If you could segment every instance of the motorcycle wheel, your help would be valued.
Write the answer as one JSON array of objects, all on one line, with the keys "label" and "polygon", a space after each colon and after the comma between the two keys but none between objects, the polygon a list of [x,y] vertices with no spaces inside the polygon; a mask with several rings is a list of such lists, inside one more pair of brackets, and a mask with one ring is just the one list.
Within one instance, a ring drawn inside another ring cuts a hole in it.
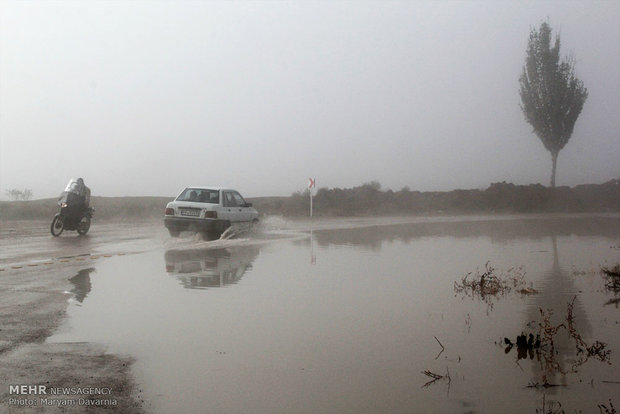
[{"label": "motorcycle wheel", "polygon": [[91,222],[90,218],[86,215],[84,215],[80,220],[77,225],[77,232],[81,235],[85,235],[88,231],[90,227]]},{"label": "motorcycle wheel", "polygon": [[50,230],[52,235],[56,237],[60,236],[64,229],[64,218],[59,214],[57,214],[54,218],[52,222]]}]

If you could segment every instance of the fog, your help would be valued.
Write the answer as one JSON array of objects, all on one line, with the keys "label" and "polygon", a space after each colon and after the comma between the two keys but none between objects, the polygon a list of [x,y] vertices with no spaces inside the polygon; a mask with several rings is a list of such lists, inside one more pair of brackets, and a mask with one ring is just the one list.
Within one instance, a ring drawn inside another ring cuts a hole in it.
[{"label": "fog", "polygon": [[519,84],[530,29],[547,20],[561,35],[563,55],[572,54],[576,60],[576,73],[590,92],[569,144],[559,154],[557,185],[600,183],[620,176],[620,99],[620,2],[426,1],[183,2],[177,1],[94,2],[0,1],[0,198],[7,199],[6,190],[30,188],[35,198],[56,197],[70,177],[83,177],[95,196],[149,195],[174,196],[187,185],[213,184],[233,186],[247,196],[289,195],[306,187],[308,177],[316,177],[317,187],[353,187],[376,179],[384,188],[445,191],[460,188],[486,188],[491,182],[506,181],[518,184],[549,183],[552,159],[520,112]]}]

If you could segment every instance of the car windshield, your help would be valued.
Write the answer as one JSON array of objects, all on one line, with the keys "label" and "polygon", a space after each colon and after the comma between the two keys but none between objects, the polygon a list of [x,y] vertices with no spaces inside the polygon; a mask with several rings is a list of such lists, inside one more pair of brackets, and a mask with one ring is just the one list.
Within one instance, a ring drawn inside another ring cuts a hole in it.
[{"label": "car windshield", "polygon": [[219,204],[219,190],[204,189],[198,188],[187,188],[177,197],[176,201],[187,201],[207,203]]}]

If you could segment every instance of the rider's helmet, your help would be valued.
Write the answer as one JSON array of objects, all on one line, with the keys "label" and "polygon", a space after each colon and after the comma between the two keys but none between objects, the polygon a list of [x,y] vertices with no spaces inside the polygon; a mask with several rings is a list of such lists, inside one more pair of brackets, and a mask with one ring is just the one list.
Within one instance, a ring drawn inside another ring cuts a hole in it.
[{"label": "rider's helmet", "polygon": [[83,178],[78,178],[77,181],[78,185],[83,186],[84,184],[84,182]]}]

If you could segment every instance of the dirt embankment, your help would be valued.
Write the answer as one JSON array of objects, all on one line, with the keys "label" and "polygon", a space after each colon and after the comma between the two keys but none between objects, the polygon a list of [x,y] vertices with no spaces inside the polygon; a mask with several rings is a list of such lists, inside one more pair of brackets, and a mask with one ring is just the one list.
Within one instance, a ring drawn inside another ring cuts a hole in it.
[{"label": "dirt embankment", "polygon": [[[95,209],[94,220],[111,220],[115,221],[132,220],[130,221],[141,220],[145,221],[162,218],[167,203],[172,201],[173,197],[103,197],[93,196],[90,203]],[[3,220],[47,220],[51,223],[53,217],[58,212],[57,199],[41,199],[26,201],[0,201],[0,226]]]}]

